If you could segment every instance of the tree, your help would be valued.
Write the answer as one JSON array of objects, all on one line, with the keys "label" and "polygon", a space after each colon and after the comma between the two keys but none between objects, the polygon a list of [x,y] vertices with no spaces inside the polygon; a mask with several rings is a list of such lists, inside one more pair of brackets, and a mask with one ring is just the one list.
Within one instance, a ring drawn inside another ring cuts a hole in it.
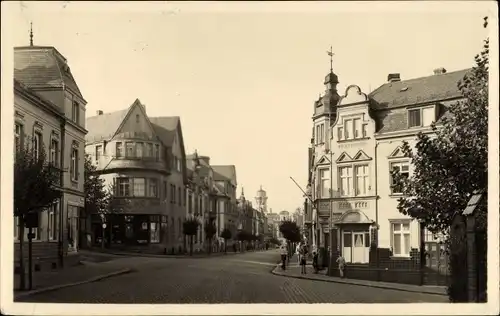
[{"label": "tree", "polygon": [[[106,188],[105,181],[96,174],[97,168],[92,162],[90,155],[86,154],[85,157],[84,168],[85,172],[84,175],[85,209],[87,215],[96,214],[100,215],[104,223],[107,219],[107,215],[111,212],[111,193],[113,189],[112,187]],[[102,244],[104,248],[104,234],[103,232]]]},{"label": "tree", "polygon": [[[406,179],[400,174],[395,171],[396,186],[404,194],[398,203],[398,209],[402,213],[418,220],[430,231],[434,233],[448,233],[453,219],[456,214],[464,210],[471,196],[476,190],[487,192],[488,168],[487,150],[488,140],[488,83],[489,61],[489,40],[485,39],[482,53],[475,56],[475,65],[469,73],[459,82],[458,86],[464,98],[449,107],[449,115],[445,115],[438,123],[431,125],[435,138],[419,133],[414,151],[406,141],[403,147],[404,153],[409,157],[414,168],[413,176]],[[485,229],[487,224],[487,208],[485,204],[476,210],[479,214],[478,224]],[[453,276],[453,264],[451,264],[452,280],[463,278],[462,274]],[[446,243],[450,245],[449,233]],[[487,18],[485,18],[485,28],[487,25]]]},{"label": "tree", "polygon": [[217,229],[213,221],[207,220],[204,227],[205,236],[209,243],[208,251],[209,255],[211,254],[212,246],[212,240],[215,234]]},{"label": "tree", "polygon": [[231,231],[228,229],[226,228],[221,232],[220,237],[224,239],[224,249],[225,247],[224,251],[227,252],[227,242],[230,238],[231,240],[232,235]]},{"label": "tree", "polygon": [[190,219],[186,219],[183,223],[183,231],[184,235],[189,236],[190,248],[190,256],[192,256],[193,250],[193,245],[194,237],[198,232],[199,223],[197,219],[195,218],[188,218]]},{"label": "tree", "polygon": [[300,229],[295,222],[287,220],[288,221],[284,221],[280,224],[279,229],[285,239],[290,242],[299,242],[301,238]]},{"label": "tree", "polygon": [[24,234],[24,230],[27,220],[32,221],[36,221],[40,213],[60,198],[62,194],[59,188],[61,174],[59,169],[54,166],[53,162],[48,162],[44,147],[35,148],[27,142],[27,145],[18,149],[15,155],[14,168],[14,216],[18,218],[20,246],[20,277],[21,289],[25,289],[25,270],[23,254]]}]

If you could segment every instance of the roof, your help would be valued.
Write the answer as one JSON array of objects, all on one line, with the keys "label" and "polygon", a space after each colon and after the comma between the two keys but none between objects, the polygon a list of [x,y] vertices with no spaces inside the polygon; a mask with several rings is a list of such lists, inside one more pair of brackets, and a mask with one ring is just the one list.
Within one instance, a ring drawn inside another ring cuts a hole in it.
[{"label": "roof", "polygon": [[153,117],[149,118],[150,122],[151,122],[155,132],[162,142],[167,146],[172,144],[175,138],[176,130],[178,126],[180,121],[180,117],[176,116],[170,117]]},{"label": "roof", "polygon": [[33,89],[42,88],[59,88],[63,89],[67,87],[79,97],[83,99],[83,97],[67,63],[67,59],[53,47],[47,46],[28,46],[24,47],[14,47],[14,78],[20,81],[28,87]]},{"label": "roof", "polygon": [[386,83],[379,87],[369,94],[370,99],[372,99],[372,103],[376,109],[381,109],[414,104],[437,101],[461,97],[462,95],[458,87],[459,81],[472,69],[466,69],[442,74],[437,74],[425,77],[401,81]]},{"label": "roof", "polygon": [[125,118],[131,107],[127,108],[128,109],[113,112],[105,113],[100,115],[88,117],[86,120],[86,127],[89,132],[86,136],[86,141],[96,141],[104,139],[111,139]]},{"label": "roof", "polygon": [[15,79],[14,80],[14,92],[18,91],[34,99],[41,104],[42,104],[58,114],[62,117],[64,117],[64,112],[57,106],[50,101],[41,96],[26,86],[21,82]]},{"label": "roof", "polygon": [[210,167],[212,167],[214,174],[214,180],[217,181],[225,181],[229,180],[235,186],[237,186],[236,175],[236,169],[234,165],[214,165]]}]

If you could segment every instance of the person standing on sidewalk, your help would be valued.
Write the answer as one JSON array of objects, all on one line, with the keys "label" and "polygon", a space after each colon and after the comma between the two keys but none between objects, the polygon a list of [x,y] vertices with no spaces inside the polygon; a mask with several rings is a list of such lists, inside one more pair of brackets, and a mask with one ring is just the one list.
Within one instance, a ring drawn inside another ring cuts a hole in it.
[{"label": "person standing on sidewalk", "polygon": [[299,243],[296,248],[295,253],[297,256],[297,264],[301,265],[300,264],[300,254],[301,244]]},{"label": "person standing on sidewalk", "polygon": [[283,243],[280,248],[281,259],[282,263],[282,270],[286,270],[286,266],[288,251],[286,243]]},{"label": "person standing on sidewalk", "polygon": [[307,249],[305,244],[301,246],[299,250],[299,258],[301,269],[301,274],[306,274],[306,263]]},{"label": "person standing on sidewalk", "polygon": [[345,260],[343,256],[341,255],[337,258],[336,262],[338,263],[339,273],[341,278],[344,278],[345,262]]}]

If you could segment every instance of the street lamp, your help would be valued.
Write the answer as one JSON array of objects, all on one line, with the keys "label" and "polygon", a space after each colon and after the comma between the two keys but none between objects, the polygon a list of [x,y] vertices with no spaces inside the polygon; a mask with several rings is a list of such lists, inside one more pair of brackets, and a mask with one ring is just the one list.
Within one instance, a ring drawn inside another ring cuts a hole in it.
[{"label": "street lamp", "polygon": [[[329,155],[329,159],[325,157],[328,161],[330,165],[330,177],[329,198],[329,212],[330,214],[329,223],[330,247],[330,256],[333,252],[333,246],[334,248],[333,241],[333,209],[333,153],[334,152],[329,149],[325,149],[325,153]],[[336,244],[335,247],[337,246]]]}]

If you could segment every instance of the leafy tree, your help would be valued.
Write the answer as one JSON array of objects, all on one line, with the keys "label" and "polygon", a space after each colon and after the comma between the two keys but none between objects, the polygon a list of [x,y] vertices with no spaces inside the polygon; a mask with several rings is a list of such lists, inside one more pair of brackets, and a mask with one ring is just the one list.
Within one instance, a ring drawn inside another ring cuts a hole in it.
[{"label": "leafy tree", "polygon": [[183,231],[184,235],[189,236],[190,250],[190,256],[192,256],[193,251],[193,247],[194,237],[198,232],[199,223],[197,219],[195,218],[188,218],[190,219],[186,219],[183,223]]},{"label": "leafy tree", "polygon": [[211,254],[212,246],[212,242],[213,238],[216,233],[216,227],[213,221],[207,220],[204,226],[204,228],[205,236],[209,243],[208,252],[210,254]]},{"label": "leafy tree", "polygon": [[104,180],[96,174],[97,168],[92,162],[90,155],[85,155],[84,170],[85,170],[84,175],[85,209],[86,215],[98,214],[105,221],[107,215],[111,212],[110,204],[112,188],[107,188]]},{"label": "leafy tree", "polygon": [[20,277],[21,289],[25,289],[25,270],[23,254],[24,234],[24,230],[28,216],[32,216],[37,217],[44,209],[48,207],[61,197],[61,190],[58,188],[60,184],[60,170],[55,167],[53,163],[48,161],[44,147],[40,147],[37,153],[33,147],[28,141],[26,146],[18,149],[15,155],[14,168],[14,216],[18,218],[19,229],[20,263]]},{"label": "leafy tree", "polygon": [[285,239],[290,242],[299,242],[301,238],[300,229],[295,222],[287,220],[285,221],[284,221],[280,224],[279,229]]},{"label": "leafy tree", "polygon": [[[406,141],[403,147],[404,152],[411,160],[414,170],[412,178],[405,178],[395,171],[396,187],[403,193],[403,197],[399,200],[398,208],[401,213],[417,219],[429,230],[434,233],[448,232],[454,216],[459,212],[463,211],[473,193],[477,190],[487,192],[488,170],[488,152],[487,148],[488,138],[488,83],[489,61],[489,40],[485,39],[482,52],[475,57],[475,65],[467,75],[459,82],[458,86],[464,98],[449,107],[449,112],[438,123],[431,126],[436,136],[418,135],[414,151]],[[486,229],[487,221],[487,208],[485,203],[476,210],[478,214],[478,224],[480,229]],[[454,264],[450,264],[453,279],[462,279],[463,275],[454,275]],[[461,251],[456,251],[450,255],[457,255]],[[450,237],[446,242],[450,247]],[[485,28],[488,21],[485,17]]]},{"label": "leafy tree", "polygon": [[220,237],[224,239],[224,249],[225,247],[224,251],[227,252],[227,242],[230,238],[231,240],[232,235],[231,231],[228,229],[226,228],[221,232]]}]

